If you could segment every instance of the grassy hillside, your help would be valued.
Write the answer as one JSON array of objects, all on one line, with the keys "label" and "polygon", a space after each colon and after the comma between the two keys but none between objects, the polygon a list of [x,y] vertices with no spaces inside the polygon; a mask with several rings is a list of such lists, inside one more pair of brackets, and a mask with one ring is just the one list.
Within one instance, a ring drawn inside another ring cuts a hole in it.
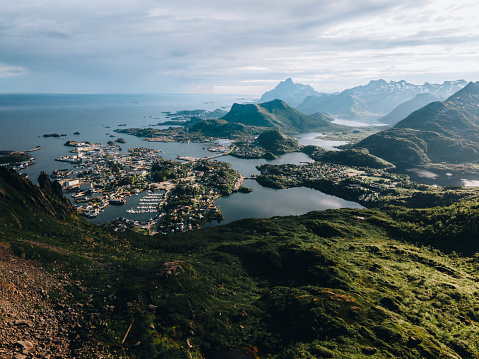
[{"label": "grassy hillside", "polygon": [[434,102],[413,113],[403,120],[396,124],[394,128],[379,132],[361,141],[354,146],[358,148],[366,148],[373,154],[397,165],[407,164],[412,165],[447,162],[453,164],[479,161],[479,127],[476,123],[479,119],[479,83],[471,83],[444,102]]},{"label": "grassy hillside", "polygon": [[[477,338],[479,319],[477,240],[479,202],[472,201],[443,208],[416,210],[393,207],[381,211],[349,209],[312,212],[305,215],[256,220],[243,220],[224,226],[175,235],[151,238],[128,232],[117,233],[70,216],[48,214],[16,201],[5,200],[5,192],[17,191],[13,182],[0,184],[3,195],[0,199],[0,242],[16,254],[37,261],[55,273],[68,273],[79,285],[66,288],[83,308],[82,339],[99,341],[118,358],[232,358],[240,353],[245,358],[360,358],[370,355],[376,358],[474,358],[479,354]],[[8,217],[11,210],[17,214],[18,222],[11,222]],[[26,198],[29,192],[22,189],[17,198]],[[47,205],[54,199],[43,191]]]},{"label": "grassy hillside", "polygon": [[257,143],[266,150],[271,152],[274,154],[282,154],[286,153],[299,151],[301,146],[296,138],[294,137],[284,135],[277,130],[269,130],[259,135],[257,139]]},{"label": "grassy hillside", "polygon": [[358,149],[347,149],[339,151],[328,151],[312,156],[317,161],[324,161],[322,162],[341,164],[347,166],[353,166],[375,168],[389,168],[394,167],[394,165],[376,156],[370,154],[369,151],[363,148]]},{"label": "grassy hillside", "polygon": [[304,132],[326,128],[333,128],[336,126],[331,123],[332,119],[323,114],[322,116],[319,114],[314,116],[306,115],[296,110],[280,100],[275,100],[260,104],[247,104],[243,105],[237,104],[233,105],[229,113],[222,117],[222,119],[232,123],[241,123],[249,126],[272,127],[282,132],[289,133],[300,132]]},{"label": "grassy hillside", "polygon": [[394,125],[404,119],[412,113],[418,110],[431,103],[439,100],[438,98],[428,93],[422,93],[417,95],[412,99],[403,103],[402,103],[395,108],[387,115],[378,120],[390,125]]}]

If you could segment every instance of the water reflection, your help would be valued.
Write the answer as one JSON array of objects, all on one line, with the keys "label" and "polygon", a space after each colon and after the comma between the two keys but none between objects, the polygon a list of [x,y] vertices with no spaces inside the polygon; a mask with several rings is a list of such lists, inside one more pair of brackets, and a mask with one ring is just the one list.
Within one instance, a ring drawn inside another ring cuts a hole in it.
[{"label": "water reflection", "polygon": [[457,186],[479,186],[479,180],[477,180],[477,175],[473,174],[467,175],[461,172],[447,172],[439,170],[432,171],[419,168],[412,168],[405,170],[409,173],[411,180],[429,185],[444,186],[448,186],[452,185]]},{"label": "water reflection", "polygon": [[205,226],[215,226],[221,224],[225,224],[239,219],[250,218],[268,218],[273,216],[298,215],[317,210],[345,208],[364,208],[356,202],[347,201],[337,197],[325,194],[319,191],[313,189],[302,187],[283,189],[279,190],[260,186],[255,180],[245,180],[244,185],[253,189],[252,193],[235,193],[231,195],[219,198],[215,202],[220,208],[226,219],[220,223],[216,222],[211,222]]},{"label": "water reflection", "polygon": [[312,132],[310,133],[304,133],[296,134],[295,136],[298,140],[300,144],[305,146],[308,145],[312,145],[319,146],[328,150],[337,150],[336,146],[344,145],[348,143],[347,141],[338,141],[324,140],[320,138],[326,136],[322,133]]},{"label": "water reflection", "polygon": [[303,163],[314,162],[309,156],[303,153],[299,152],[295,152],[286,154],[278,158],[273,160],[259,159],[249,159],[239,158],[231,156],[227,156],[219,157],[218,160],[224,162],[230,163],[233,169],[235,169],[246,177],[250,177],[253,175],[259,175],[260,171],[257,170],[256,166],[264,164],[271,164],[275,165],[288,164],[299,164]]},{"label": "water reflection", "polygon": [[463,185],[466,186],[479,186],[479,180],[473,180],[461,179]]},{"label": "water reflection", "polygon": [[382,126],[388,126],[387,124],[380,122],[376,121],[377,117],[373,117],[375,118],[366,119],[362,121],[358,120],[346,119],[337,118],[332,121],[335,124],[347,126],[352,127],[361,127]]}]

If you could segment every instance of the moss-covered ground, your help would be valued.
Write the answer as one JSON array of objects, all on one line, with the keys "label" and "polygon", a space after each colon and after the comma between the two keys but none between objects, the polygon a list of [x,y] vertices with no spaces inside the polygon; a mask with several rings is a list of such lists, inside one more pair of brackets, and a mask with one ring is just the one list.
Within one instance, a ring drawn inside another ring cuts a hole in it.
[{"label": "moss-covered ground", "polygon": [[240,354],[245,358],[424,358],[474,358],[478,357],[479,305],[478,244],[479,202],[472,200],[457,203],[451,206],[414,210],[398,207],[369,210],[347,209],[312,212],[305,215],[240,221],[219,227],[161,237],[150,237],[128,232],[116,233],[105,227],[94,226],[74,216],[53,216],[28,206],[9,201],[6,184],[2,184],[4,192],[0,201],[0,241],[15,253],[37,261],[52,272],[69,274],[79,285],[67,288],[84,307],[85,321],[91,322],[95,340],[102,342],[118,357],[139,358],[219,358]]}]

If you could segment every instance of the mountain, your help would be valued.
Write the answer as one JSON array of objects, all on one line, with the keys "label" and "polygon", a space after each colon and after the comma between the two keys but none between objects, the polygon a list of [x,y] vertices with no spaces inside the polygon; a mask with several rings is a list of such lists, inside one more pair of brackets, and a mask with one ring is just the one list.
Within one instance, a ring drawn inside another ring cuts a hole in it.
[{"label": "mountain", "polygon": [[233,104],[231,109],[222,119],[232,123],[240,123],[251,126],[272,127],[277,129],[282,132],[290,133],[299,132],[306,132],[316,130],[323,128],[334,128],[335,125],[331,123],[333,119],[326,115],[317,114],[314,116],[306,115],[291,107],[281,100],[275,100],[264,103],[258,104]]},{"label": "mountain", "polygon": [[436,101],[440,101],[440,99],[428,93],[422,93],[417,95],[412,99],[403,103],[402,103],[395,108],[387,115],[378,120],[382,122],[390,125],[394,125],[408,116],[415,111],[420,109],[428,104]]},{"label": "mountain", "polygon": [[[347,209],[309,212],[305,215],[242,220],[216,227],[152,238],[132,231],[116,232],[106,226],[93,225],[80,218],[65,218],[61,212],[43,213],[41,207],[50,207],[55,196],[10,172],[0,171],[0,289],[2,309],[0,332],[2,357],[49,357],[51,353],[63,358],[121,358],[163,358],[217,359],[222,358],[406,358],[477,358],[479,329],[478,262],[479,201],[475,199],[450,206],[416,210],[393,206],[382,209]],[[34,194],[37,207],[23,202]],[[18,221],[14,223],[7,208],[15,213]]]},{"label": "mountain", "polygon": [[448,162],[452,163],[479,162],[479,82],[472,82],[443,102],[434,102],[414,112],[392,128],[373,135],[357,143],[354,147],[368,149],[373,154],[395,164],[420,164]]},{"label": "mountain", "polygon": [[313,156],[314,160],[323,162],[341,164],[346,166],[350,166],[365,167],[382,169],[394,167],[394,165],[376,156],[372,155],[364,148],[358,149],[346,149],[339,151],[327,151]]},{"label": "mountain", "polygon": [[291,152],[299,151],[301,146],[296,138],[289,136],[284,135],[275,129],[264,132],[258,136],[257,141],[260,146],[274,154],[278,154],[278,155]]},{"label": "mountain", "polygon": [[203,135],[207,136],[232,138],[239,137],[247,135],[256,135],[264,130],[260,128],[249,126],[239,123],[228,122],[224,120],[219,120],[213,119],[211,120],[202,120],[194,124],[190,128],[190,133],[199,132]]},{"label": "mountain", "polygon": [[334,116],[363,117],[367,117],[385,115],[392,111],[398,105],[414,98],[417,94],[424,93],[428,93],[436,97],[445,98],[464,87],[468,83],[463,80],[457,81],[449,81],[442,84],[434,84],[414,85],[402,80],[398,82],[390,81],[389,83],[383,80],[371,81],[366,85],[354,87],[355,88],[345,90],[338,94],[332,94],[320,97],[307,97],[302,104],[296,107],[300,111],[307,114],[318,112],[328,113]]},{"label": "mountain", "polygon": [[274,89],[264,93],[259,101],[261,103],[268,102],[277,99],[281,100],[291,106],[296,106],[302,103],[306,97],[311,96],[322,96],[326,94],[320,93],[315,91],[310,85],[306,85],[293,82],[291,78],[288,79],[279,83]]}]

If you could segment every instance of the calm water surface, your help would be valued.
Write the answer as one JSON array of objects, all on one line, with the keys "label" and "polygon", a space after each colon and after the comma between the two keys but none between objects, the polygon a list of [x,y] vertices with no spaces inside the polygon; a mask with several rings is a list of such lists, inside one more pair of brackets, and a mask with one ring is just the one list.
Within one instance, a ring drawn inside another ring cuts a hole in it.
[{"label": "calm water surface", "polygon": [[344,208],[364,208],[356,202],[347,201],[337,197],[325,194],[319,191],[313,189],[302,187],[283,189],[274,189],[260,186],[255,180],[245,180],[244,185],[253,189],[253,192],[247,193],[235,193],[228,196],[220,197],[216,202],[226,219],[220,222],[210,222],[205,226],[215,226],[221,224],[226,224],[238,219],[251,218],[266,218],[274,216],[293,215],[300,215],[311,211],[320,210]]}]

